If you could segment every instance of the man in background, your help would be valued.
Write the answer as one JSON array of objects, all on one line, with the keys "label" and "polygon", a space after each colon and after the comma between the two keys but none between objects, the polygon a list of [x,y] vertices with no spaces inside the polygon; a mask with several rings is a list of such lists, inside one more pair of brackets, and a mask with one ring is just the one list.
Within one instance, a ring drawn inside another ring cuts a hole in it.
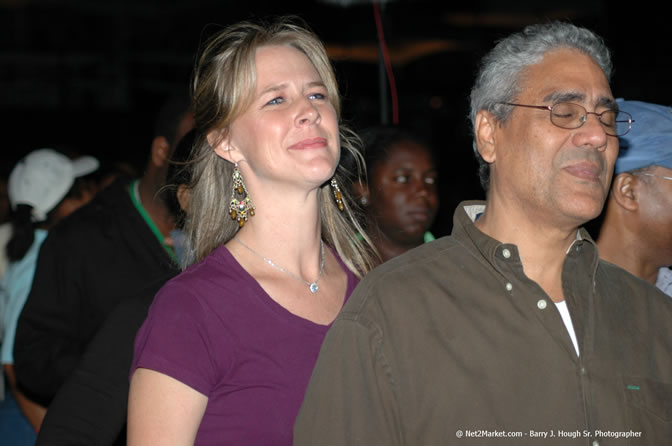
[{"label": "man in background", "polygon": [[667,294],[672,297],[672,272],[669,268],[672,263],[672,107],[637,101],[619,101],[619,106],[629,111],[636,122],[631,131],[620,138],[620,153],[615,165],[614,178],[599,236],[598,245],[602,258],[657,286]]},{"label": "man in background", "polygon": [[175,271],[177,267],[173,248],[164,241],[175,225],[175,220],[158,193],[165,183],[169,157],[175,145],[193,125],[187,92],[170,97],[158,114],[145,172],[142,177],[131,181],[120,179],[105,189],[91,202],[53,228],[41,248],[32,289],[18,323],[14,352],[17,381],[20,389],[30,398],[47,407],[59,388],[72,372],[89,342],[108,315],[122,299],[132,295],[146,285]]},{"label": "man in background", "polygon": [[[154,296],[165,282],[175,274],[171,272],[164,277],[160,277],[120,303],[107,318],[90,343],[74,371],[61,387],[50,405],[37,439],[36,446],[103,445],[123,445],[126,441],[126,422],[129,385],[129,372],[133,356],[133,345],[136,333],[144,321]],[[194,128],[180,140],[170,160],[166,186],[161,192],[176,221],[176,229],[170,233],[179,262],[183,263],[180,253],[184,253],[186,247],[179,244],[181,230],[186,216],[185,211],[189,194],[188,190],[191,179],[191,166],[188,162],[196,133]]]}]

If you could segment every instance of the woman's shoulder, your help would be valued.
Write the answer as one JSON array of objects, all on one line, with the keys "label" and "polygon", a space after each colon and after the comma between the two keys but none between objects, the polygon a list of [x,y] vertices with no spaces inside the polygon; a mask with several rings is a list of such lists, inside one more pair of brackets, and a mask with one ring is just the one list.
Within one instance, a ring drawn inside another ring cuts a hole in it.
[{"label": "woman's shoulder", "polygon": [[222,245],[201,261],[190,266],[164,284],[157,294],[157,300],[162,300],[189,297],[196,298],[191,300],[200,300],[207,299],[211,296],[236,295],[226,291],[240,291],[250,279],[249,275],[240,265],[231,254],[226,247]]},{"label": "woman's shoulder", "polygon": [[240,275],[239,269],[243,269],[230,252],[225,245],[221,245],[201,260],[189,266],[183,271],[170,281],[172,282],[189,284],[195,281],[206,281],[216,279],[224,281],[238,278]]}]

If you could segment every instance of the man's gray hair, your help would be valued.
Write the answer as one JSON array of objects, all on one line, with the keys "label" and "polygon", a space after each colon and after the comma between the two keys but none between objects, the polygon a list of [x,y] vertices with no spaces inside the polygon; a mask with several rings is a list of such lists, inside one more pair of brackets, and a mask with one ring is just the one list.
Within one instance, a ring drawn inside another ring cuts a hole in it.
[{"label": "man's gray hair", "polygon": [[[575,49],[593,58],[600,67],[609,81],[612,73],[612,64],[609,51],[601,38],[588,29],[561,22],[546,23],[527,26],[523,31],[511,35],[500,41],[482,60],[480,69],[470,95],[471,104],[470,117],[473,129],[477,113],[481,110],[486,110],[493,114],[498,121],[505,122],[511,113],[512,107],[498,104],[504,102],[513,102],[521,92],[521,73],[529,66],[540,62],[547,52],[564,48]],[[489,178],[489,166],[479,155],[474,137],[473,148],[479,163],[479,173],[481,184],[487,193]]]}]

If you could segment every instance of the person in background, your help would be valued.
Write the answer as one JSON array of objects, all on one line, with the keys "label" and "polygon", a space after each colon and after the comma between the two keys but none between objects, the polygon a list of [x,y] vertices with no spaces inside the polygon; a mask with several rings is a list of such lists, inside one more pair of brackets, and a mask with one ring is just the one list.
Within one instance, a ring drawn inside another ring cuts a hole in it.
[{"label": "person in background", "polygon": [[7,191],[8,181],[8,176],[9,172],[4,170],[8,167],[4,166],[0,172],[0,279],[4,275],[8,262],[5,250],[6,243],[11,237],[12,232],[10,219],[11,215],[11,208]]},{"label": "person in background", "polygon": [[672,107],[637,101],[619,100],[619,106],[631,112],[636,123],[631,131],[620,138],[620,153],[615,165],[614,177],[598,239],[598,246],[602,258],[657,286],[668,295],[672,297],[672,273],[669,268],[672,263]]},{"label": "person in background", "polygon": [[190,194],[190,187],[192,180],[192,161],[191,156],[197,141],[197,129],[193,129],[183,137],[171,158],[168,173],[168,181],[166,185],[161,191],[161,196],[170,212],[174,216],[176,224],[166,240],[174,249],[178,265],[185,265],[189,263],[190,250],[187,236],[184,231]]},{"label": "person in background", "polygon": [[372,266],[371,247],[355,236],[361,229],[350,209],[346,170],[340,163],[342,149],[359,157],[355,135],[339,125],[340,101],[336,80],[322,42],[297,19],[281,19],[268,23],[237,23],[215,33],[201,48],[193,76],[192,101],[198,135],[186,223],[191,265],[159,291],[136,338],[129,398],[128,445],[156,444],[189,445],[264,444],[291,445],[292,427],[325,333],[358,281]]},{"label": "person in background", "polygon": [[[37,439],[36,446],[103,445],[126,445],[126,422],[129,386],[128,374],[133,356],[133,343],[137,331],[146,317],[148,309],[156,293],[167,280],[173,277],[175,273],[171,272],[144,286],[136,295],[128,297],[113,310],[91,341],[74,371],[59,390],[50,405]],[[184,209],[188,201],[188,189],[191,179],[191,165],[189,159],[196,135],[192,128],[180,141],[171,156],[168,167],[166,185],[160,192],[176,221],[176,229],[171,232],[172,244],[179,262],[183,261],[182,256],[187,253],[187,248],[178,242],[185,216]]]},{"label": "person in background", "polygon": [[8,387],[0,407],[0,438],[12,445],[33,444],[35,440],[35,433],[40,427],[46,408],[28,399],[17,387],[14,370],[13,349],[17,320],[30,291],[39,250],[51,227],[93,198],[93,188],[83,177],[95,171],[99,164],[95,157],[83,156],[73,160],[52,149],[40,149],[32,152],[18,162],[9,176],[8,193],[13,210],[12,217],[12,235],[5,249],[10,262],[5,275],[0,280],[0,299],[3,303],[0,357]]},{"label": "person in background", "polygon": [[188,94],[180,92],[170,98],[160,107],[151,144],[146,169],[142,177],[129,181],[121,178],[100,192],[93,201],[80,209],[50,231],[41,249],[32,288],[18,323],[14,352],[16,376],[19,387],[27,396],[47,407],[61,385],[69,377],[97,330],[119,302],[161,277],[177,270],[174,251],[165,241],[176,222],[158,193],[165,183],[169,157],[180,138],[193,127],[193,117],[190,112]]},{"label": "person in background", "polygon": [[438,174],[430,146],[414,135],[397,127],[380,126],[365,129],[361,134],[364,145],[364,154],[367,174],[363,181],[353,183],[354,194],[365,211],[364,227],[384,261],[403,253],[428,241],[434,240],[434,236],[429,231],[437,214],[439,203],[437,188]]},{"label": "person in background", "polygon": [[140,176],[136,168],[131,162],[120,160],[102,160],[100,170],[96,176],[96,184],[99,191],[104,189],[118,180],[123,178],[129,180],[136,178]]},{"label": "person in background", "polygon": [[463,202],[455,209],[453,233],[385,262],[362,280],[326,336],[295,427],[295,445],[428,445],[468,443],[487,445],[617,445],[616,435],[629,444],[668,445],[672,434],[670,403],[672,395],[672,301],[657,288],[600,259],[597,247],[582,225],[599,215],[607,197],[618,152],[618,139],[637,123],[615,100],[610,89],[611,55],[601,39],[589,30],[566,23],[555,22],[530,26],[499,41],[483,60],[470,96],[474,143],[487,200]]}]

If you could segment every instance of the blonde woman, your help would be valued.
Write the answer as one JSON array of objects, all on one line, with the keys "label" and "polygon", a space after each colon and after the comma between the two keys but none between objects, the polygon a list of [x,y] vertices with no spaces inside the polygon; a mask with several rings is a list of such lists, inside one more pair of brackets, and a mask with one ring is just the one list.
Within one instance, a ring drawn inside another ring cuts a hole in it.
[{"label": "blonde woman", "polygon": [[192,265],[159,292],[136,339],[129,403],[128,444],[247,444],[291,445],[293,425],[324,336],[359,279],[377,261],[367,238],[360,242],[356,236],[361,230],[350,210],[346,172],[339,164],[342,150],[361,159],[354,143],[358,138],[339,125],[340,107],[337,84],[323,45],[315,35],[293,21],[283,20],[268,24],[239,23],[222,30],[206,42],[199,55],[193,79],[193,108],[198,131],[202,136],[194,150],[195,163],[186,228],[191,243]]}]

